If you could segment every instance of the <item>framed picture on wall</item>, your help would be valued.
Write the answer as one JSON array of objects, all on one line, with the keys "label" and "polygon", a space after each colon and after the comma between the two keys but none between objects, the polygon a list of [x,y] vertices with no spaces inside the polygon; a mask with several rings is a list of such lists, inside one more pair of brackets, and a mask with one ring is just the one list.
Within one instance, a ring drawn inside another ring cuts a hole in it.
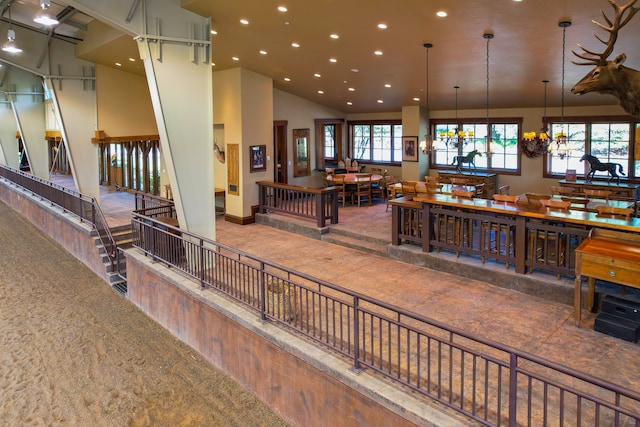
[{"label": "framed picture on wall", "polygon": [[402,136],[402,147],[403,151],[402,160],[405,161],[418,161],[418,136]]},{"label": "framed picture on wall", "polygon": [[253,173],[253,172],[266,171],[266,145],[256,145],[254,146],[250,146],[250,172]]}]

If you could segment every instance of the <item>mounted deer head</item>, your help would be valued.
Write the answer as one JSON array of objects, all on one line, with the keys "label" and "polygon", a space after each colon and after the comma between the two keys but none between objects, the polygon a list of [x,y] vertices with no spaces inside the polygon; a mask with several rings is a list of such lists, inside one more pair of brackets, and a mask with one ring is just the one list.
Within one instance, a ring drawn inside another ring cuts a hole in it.
[{"label": "mounted deer head", "polygon": [[618,54],[612,62],[607,59],[612,52],[620,29],[629,22],[639,9],[633,6],[638,0],[631,0],[623,6],[618,5],[615,0],[608,0],[616,12],[612,21],[601,11],[604,18],[608,25],[604,25],[594,20],[593,23],[610,34],[607,41],[602,40],[597,34],[593,35],[607,47],[600,53],[595,52],[578,45],[584,52],[580,54],[571,51],[578,57],[587,62],[572,62],[577,65],[595,65],[594,69],[584,77],[572,88],[571,92],[577,95],[593,92],[612,95],[618,98],[623,109],[628,113],[634,116],[640,116],[640,72],[623,66],[626,57],[625,53]]},{"label": "mounted deer head", "polygon": [[214,140],[214,153],[216,157],[221,163],[225,163],[225,151],[218,146],[216,140]]}]

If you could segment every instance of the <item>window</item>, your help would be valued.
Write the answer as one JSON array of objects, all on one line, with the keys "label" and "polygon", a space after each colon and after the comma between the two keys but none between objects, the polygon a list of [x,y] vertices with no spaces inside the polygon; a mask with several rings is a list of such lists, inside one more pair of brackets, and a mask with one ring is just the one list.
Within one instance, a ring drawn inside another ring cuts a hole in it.
[{"label": "window", "polygon": [[[486,119],[466,119],[458,122],[451,120],[432,120],[435,150],[432,154],[430,161],[430,166],[439,169],[453,168],[452,164],[455,156],[466,154],[474,150],[480,151],[482,155],[475,158],[475,165],[477,169],[489,172],[510,173],[518,173],[520,169],[520,153],[518,144],[522,119],[497,119],[490,120],[490,127],[486,124]],[[491,131],[491,142],[489,148],[487,144],[487,135],[489,127]]]},{"label": "window", "polygon": [[366,122],[349,122],[349,131],[350,145],[352,148],[352,158],[360,162],[372,163],[399,164],[402,160],[402,126],[400,121],[368,121]]},{"label": "window", "polygon": [[[584,176],[589,170],[588,162],[580,160],[584,154],[589,154],[594,156],[604,163],[612,162],[621,164],[626,174],[631,180],[640,176],[640,161],[635,160],[636,154],[635,145],[630,142],[636,140],[637,129],[640,124],[632,121],[629,117],[612,117],[608,118],[596,117],[583,117],[579,118],[550,118],[547,125],[550,130],[550,135],[554,141],[550,142],[551,154],[545,157],[545,177],[564,177],[567,169],[575,169],[579,176]],[[567,148],[560,150],[554,139],[560,132],[567,136]],[[602,172],[596,173],[596,177],[609,177]]]}]

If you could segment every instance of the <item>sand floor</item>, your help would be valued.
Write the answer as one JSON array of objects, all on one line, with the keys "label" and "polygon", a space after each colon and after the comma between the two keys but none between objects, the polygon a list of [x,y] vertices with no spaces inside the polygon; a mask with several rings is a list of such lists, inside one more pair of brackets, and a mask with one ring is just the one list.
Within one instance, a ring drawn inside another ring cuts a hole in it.
[{"label": "sand floor", "polygon": [[0,201],[0,390],[0,425],[17,426],[281,426],[287,425],[258,400],[145,315],[55,242]]}]

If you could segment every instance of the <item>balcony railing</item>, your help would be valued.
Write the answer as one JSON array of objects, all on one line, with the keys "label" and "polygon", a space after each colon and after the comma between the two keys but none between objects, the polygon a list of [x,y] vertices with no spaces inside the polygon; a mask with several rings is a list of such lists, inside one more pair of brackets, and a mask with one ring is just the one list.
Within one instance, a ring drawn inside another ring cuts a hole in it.
[{"label": "balcony railing", "polygon": [[266,213],[270,211],[283,213],[302,218],[306,218],[315,219],[318,227],[325,227],[328,221],[332,224],[338,224],[338,195],[337,191],[334,187],[320,188],[309,188],[271,182],[263,181],[257,183],[259,186],[259,213]]}]

